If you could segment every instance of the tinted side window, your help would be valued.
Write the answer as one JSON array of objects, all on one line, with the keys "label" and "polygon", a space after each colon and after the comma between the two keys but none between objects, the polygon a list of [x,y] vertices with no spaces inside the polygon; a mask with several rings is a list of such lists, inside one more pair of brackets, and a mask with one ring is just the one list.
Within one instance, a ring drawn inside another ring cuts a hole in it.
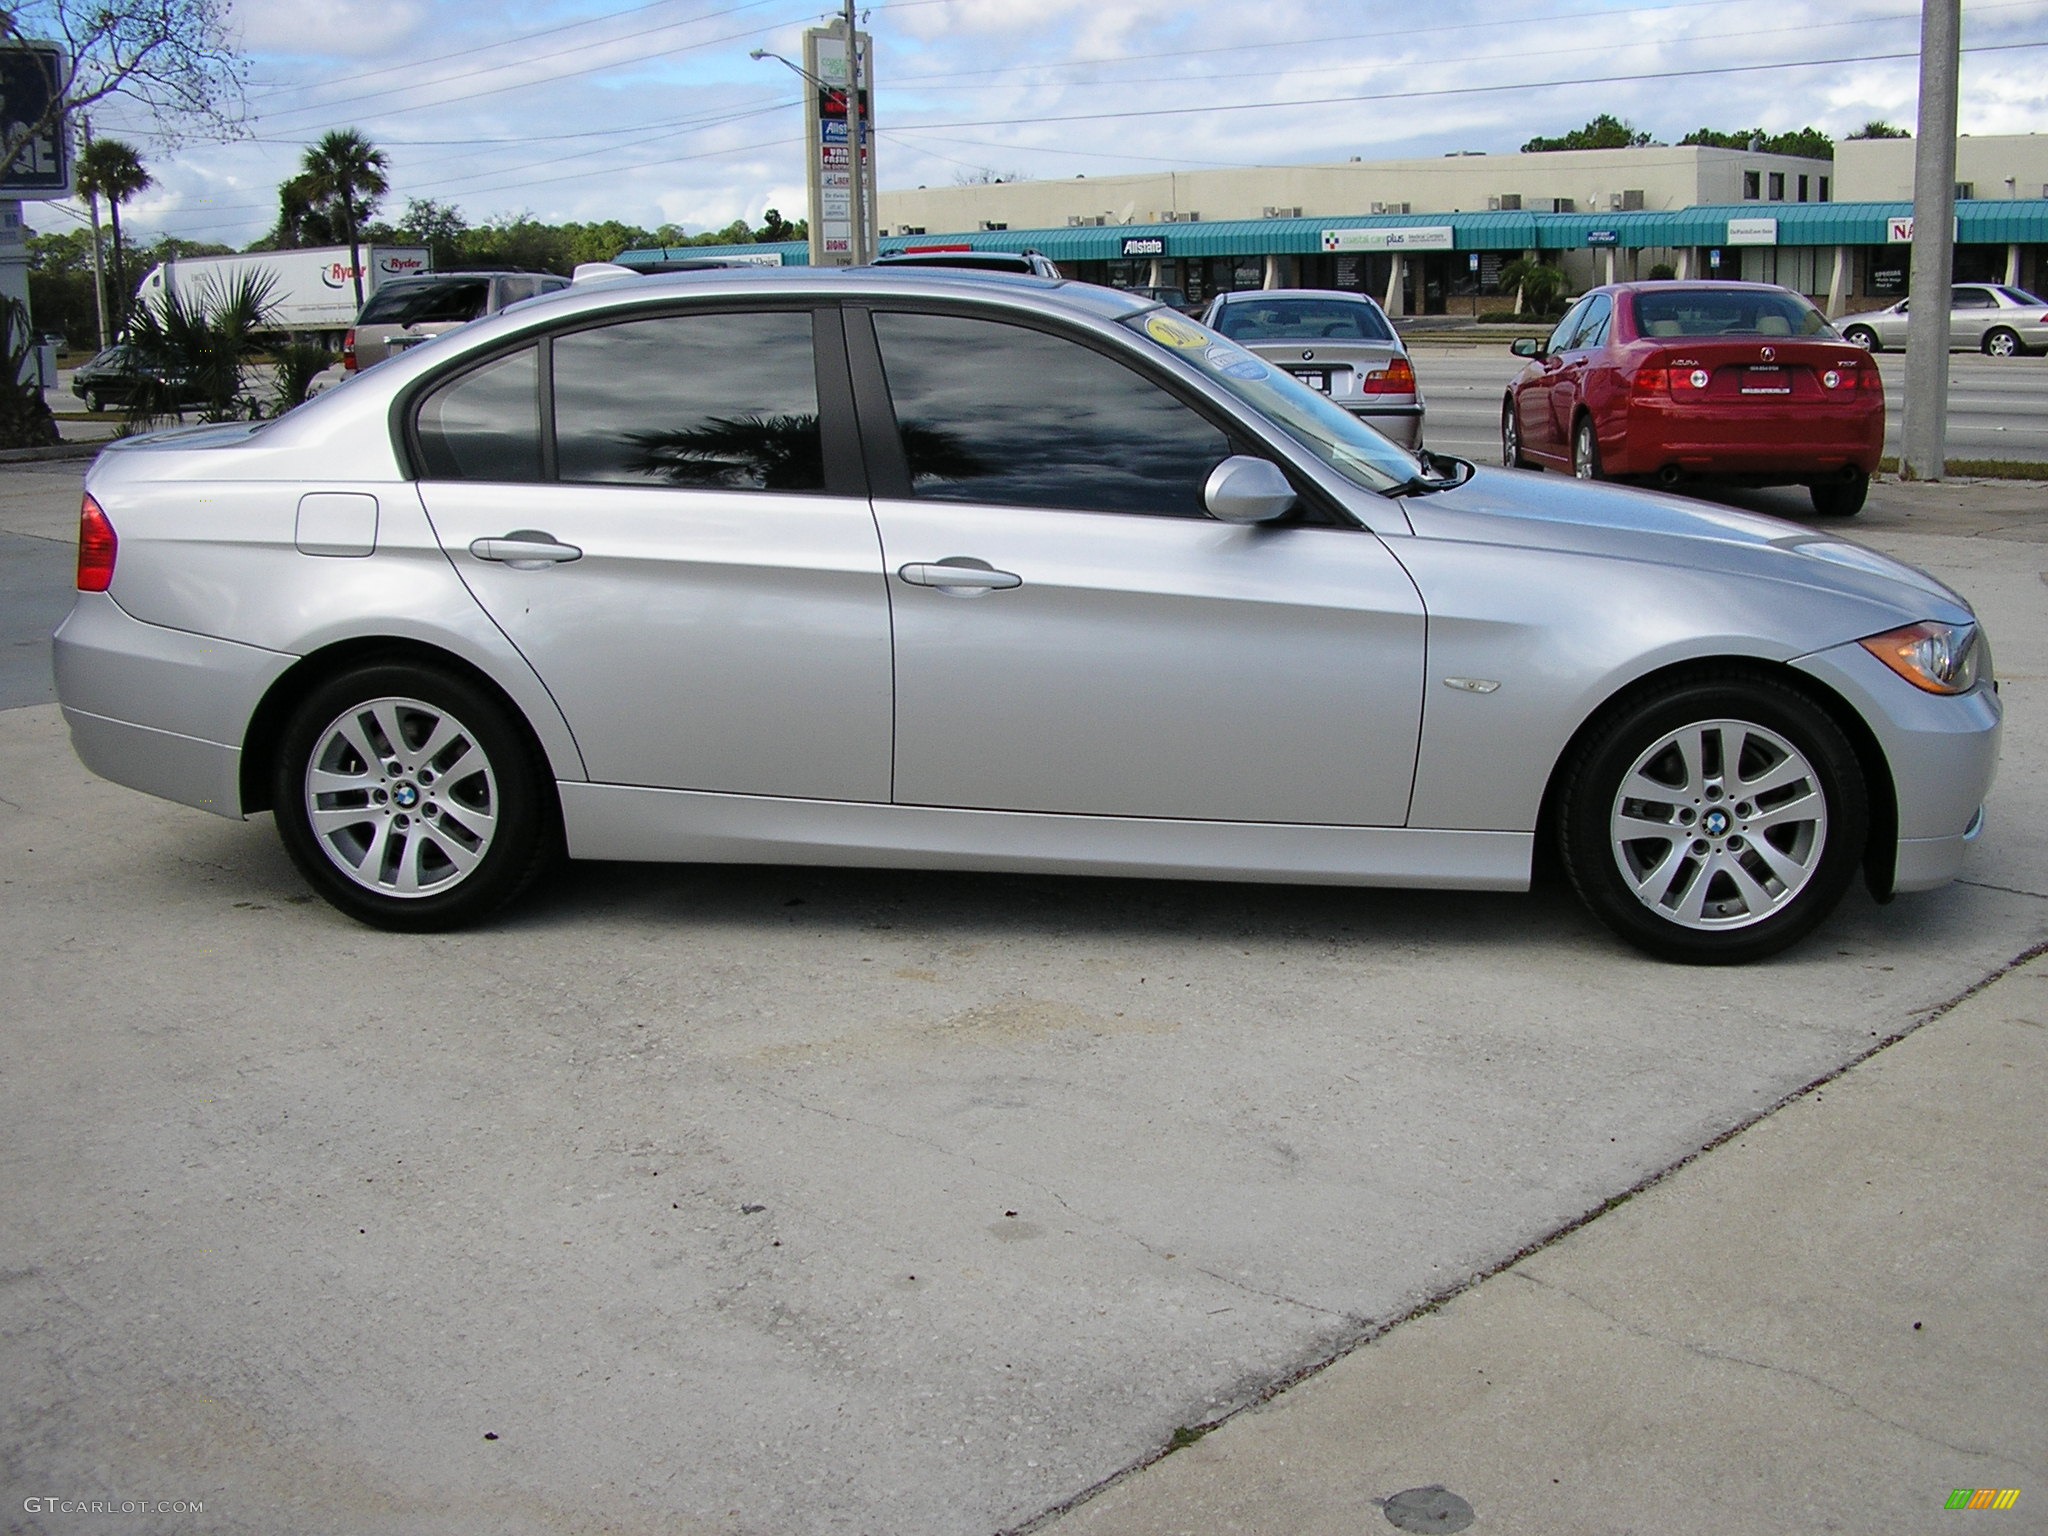
[{"label": "tinted side window", "polygon": [[1997,307],[1996,301],[1989,292],[1980,288],[1956,288],[1954,292],[1953,305],[1954,309],[1985,309]]},{"label": "tinted side window", "polygon": [[1555,354],[1568,349],[1583,317],[1588,301],[1582,298],[1558,324],[1545,344],[1545,353]]},{"label": "tinted side window", "polygon": [[873,317],[916,498],[1190,517],[1206,516],[1201,490],[1212,468],[1231,451],[1224,434],[1132,369],[1083,345],[1023,327],[999,322],[942,315],[879,313]]},{"label": "tinted side window", "polygon": [[807,312],[701,314],[640,319],[558,336],[552,345],[558,473],[563,481],[799,492],[824,489],[811,315]]},{"label": "tinted side window", "polygon": [[437,388],[420,406],[415,424],[425,478],[512,482],[541,480],[538,362],[531,346],[472,370]]},{"label": "tinted side window", "polygon": [[1603,294],[1594,297],[1588,307],[1570,344],[1571,348],[1577,350],[1596,348],[1602,345],[1606,338],[1612,317],[1613,305],[1611,297]]}]

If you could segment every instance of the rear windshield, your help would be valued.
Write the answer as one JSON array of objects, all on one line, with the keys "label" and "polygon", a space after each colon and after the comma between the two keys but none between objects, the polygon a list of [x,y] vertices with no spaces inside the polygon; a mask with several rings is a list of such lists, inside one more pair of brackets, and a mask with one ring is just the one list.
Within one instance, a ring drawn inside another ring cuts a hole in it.
[{"label": "rear windshield", "polygon": [[2008,286],[2002,286],[1999,290],[2010,302],[2023,307],[2048,307],[2041,298],[2028,291]]},{"label": "rear windshield", "polygon": [[1275,339],[1321,339],[1393,342],[1396,336],[1375,306],[1343,299],[1289,298],[1235,302],[1223,305],[1215,326],[1225,336],[1242,342]]},{"label": "rear windshield", "polygon": [[1634,296],[1638,334],[1645,337],[1835,337],[1834,329],[1816,307],[1790,292],[1725,290],[1642,292]]},{"label": "rear windshield", "polygon": [[404,324],[472,320],[483,314],[488,301],[489,278],[425,283],[395,283],[382,288],[367,302],[357,324]]}]

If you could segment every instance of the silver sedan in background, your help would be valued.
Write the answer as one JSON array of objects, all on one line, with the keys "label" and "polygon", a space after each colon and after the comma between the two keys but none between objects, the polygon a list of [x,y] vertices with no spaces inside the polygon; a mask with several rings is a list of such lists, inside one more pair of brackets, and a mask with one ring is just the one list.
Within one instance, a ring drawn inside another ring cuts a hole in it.
[{"label": "silver sedan in background", "polygon": [[[1950,350],[1979,350],[1991,356],[2008,357],[2048,350],[2048,301],[2016,287],[1998,284],[1958,284],[1953,287],[1950,320]],[[1873,351],[1906,347],[1911,299],[1904,299],[1884,309],[1846,316],[1835,324],[1845,340]]]},{"label": "silver sedan in background", "polygon": [[431,340],[274,422],[189,429],[111,445],[87,475],[75,605],[55,639],[58,691],[79,756],[109,779],[232,818],[268,810],[304,878],[344,913],[390,929],[428,930],[486,919],[555,859],[736,861],[1522,890],[1547,845],[1591,910],[1631,943],[1678,961],[1743,961],[1783,948],[1823,920],[1859,873],[1879,896],[1946,883],[1980,829],[2002,713],[1970,606],[1927,575],[1828,534],[1674,499],[1405,452],[1288,372],[1168,308],[1092,285],[931,269],[748,270],[593,281]]},{"label": "silver sedan in background", "polygon": [[1421,447],[1426,406],[1409,354],[1380,306],[1369,297],[1318,290],[1250,290],[1219,294],[1203,316],[1204,323],[1260,357],[1275,364],[1367,422],[1391,440],[1410,450]]}]

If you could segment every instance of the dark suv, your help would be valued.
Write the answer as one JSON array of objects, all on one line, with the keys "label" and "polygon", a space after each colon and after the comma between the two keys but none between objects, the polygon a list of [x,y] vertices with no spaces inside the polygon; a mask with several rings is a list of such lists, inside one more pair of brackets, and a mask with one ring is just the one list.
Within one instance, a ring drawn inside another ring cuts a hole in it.
[{"label": "dark suv", "polygon": [[552,274],[523,272],[479,271],[430,274],[387,282],[367,301],[355,326],[344,339],[342,364],[349,372],[371,367],[394,353],[430,339],[471,320],[497,312],[514,303],[568,286],[569,279]]}]

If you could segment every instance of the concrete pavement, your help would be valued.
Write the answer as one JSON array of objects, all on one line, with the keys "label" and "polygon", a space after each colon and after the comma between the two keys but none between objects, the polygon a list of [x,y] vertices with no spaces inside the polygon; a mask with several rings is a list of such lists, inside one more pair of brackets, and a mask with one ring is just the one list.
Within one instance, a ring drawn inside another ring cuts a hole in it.
[{"label": "concrete pavement", "polygon": [[[970,1532],[1156,1516],[1162,1529],[1375,1530],[1382,1499],[1438,1483],[1479,1511],[1474,1530],[1920,1530],[1956,1518],[2026,1530],[2026,1512],[1926,1517],[1920,1484],[2039,1470],[2040,1133],[1991,1103],[1979,1138],[1950,1110],[1987,1073],[2038,1102],[2038,1061],[2015,1053],[1909,1074],[1881,1109],[1768,1165],[1745,1151],[2035,979],[2018,973],[1943,1011],[2048,939],[2048,530],[2037,486],[1881,487],[1853,533],[1933,568],[1976,600],[1994,635],[2011,718],[1990,828],[1959,885],[1879,909],[1857,894],[1813,941],[1770,965],[1702,974],[1623,953],[1556,891],[1525,898],[847,872],[582,866],[516,919],[477,934],[411,939],[356,929],[307,896],[269,832],[132,796],[83,772],[47,706],[0,714],[0,1381],[0,1525],[39,1533]],[[0,472],[0,533],[62,545],[76,516],[76,472]],[[1892,1306],[1935,1328],[1969,1367],[1954,1377],[1886,1373]],[[31,1513],[24,1498],[201,1497],[204,1519]],[[1263,1439],[1399,1349],[1413,1360],[1296,1440]],[[1193,1447],[1077,1506],[1176,1435],[1238,1414]],[[1832,1477],[1896,1452],[1901,1473],[1857,1502]],[[1549,1240],[1745,1125],[1751,1128],[1559,1243]],[[1185,1503],[1174,1482],[1228,1451],[1236,1473]],[[1693,1233],[1641,1236],[1633,1224],[1682,1195]],[[1688,1181],[1729,1165],[1767,1172],[1693,1196]],[[1910,1179],[1939,1153],[1944,1210]],[[1757,1404],[1725,1384],[1750,1374],[1787,1396]],[[1327,1445],[1352,1447],[1353,1481],[1321,1468]],[[1888,1276],[1884,1257],[1932,1245],[1929,1261]],[[1876,1158],[1887,1126],[1931,1131]],[[1628,1523],[1597,1524],[1601,1488]],[[1880,1042],[1907,1042],[1836,1078]]]}]

